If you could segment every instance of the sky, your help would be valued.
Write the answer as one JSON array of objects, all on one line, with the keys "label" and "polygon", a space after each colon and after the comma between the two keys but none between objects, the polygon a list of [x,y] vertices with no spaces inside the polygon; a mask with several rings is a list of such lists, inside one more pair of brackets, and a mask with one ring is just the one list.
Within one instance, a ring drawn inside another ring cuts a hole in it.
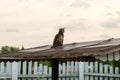
[{"label": "sky", "polygon": [[23,46],[26,48],[35,47],[45,45],[52,45],[52,44],[54,37],[58,32],[59,28],[64,27],[65,27],[64,40],[64,44],[78,42],[90,41],[94,40],[114,38],[119,38],[120,36],[120,0],[0,0],[0,47],[7,45],[10,46],[14,46],[19,47]]}]

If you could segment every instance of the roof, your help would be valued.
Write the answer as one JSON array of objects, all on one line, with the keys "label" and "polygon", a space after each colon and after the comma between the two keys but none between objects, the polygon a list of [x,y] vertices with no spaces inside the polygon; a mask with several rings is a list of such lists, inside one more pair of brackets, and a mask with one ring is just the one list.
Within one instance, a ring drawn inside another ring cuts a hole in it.
[{"label": "roof", "polygon": [[49,45],[42,46],[38,47],[30,48],[19,51],[18,52],[10,53],[1,54],[0,56],[0,60],[50,60],[54,58],[57,58],[61,60],[84,60],[82,61],[90,60],[94,60],[95,58],[93,57],[98,56],[105,54],[106,54],[106,51],[110,50],[108,49],[112,49],[118,47],[119,47],[120,43],[120,38],[115,39],[111,38],[111,39],[102,40],[92,41],[85,42],[75,43],[66,44],[62,46],[54,48],[50,48],[52,47]]}]

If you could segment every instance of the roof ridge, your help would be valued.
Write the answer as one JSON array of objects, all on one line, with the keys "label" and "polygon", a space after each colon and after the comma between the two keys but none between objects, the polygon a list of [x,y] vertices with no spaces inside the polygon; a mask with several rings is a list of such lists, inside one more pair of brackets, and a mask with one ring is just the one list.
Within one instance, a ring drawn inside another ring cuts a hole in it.
[{"label": "roof ridge", "polygon": [[109,38],[111,39],[104,40],[100,42],[88,45],[82,46],[81,47],[81,48],[86,47],[93,46],[101,44],[108,42],[109,42],[115,38]]}]

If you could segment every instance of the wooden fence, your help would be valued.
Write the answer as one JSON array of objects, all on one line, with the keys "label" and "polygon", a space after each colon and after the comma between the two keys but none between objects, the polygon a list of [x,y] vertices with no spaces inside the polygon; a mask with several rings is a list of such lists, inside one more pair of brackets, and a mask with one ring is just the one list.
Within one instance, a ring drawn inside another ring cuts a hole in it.
[{"label": "wooden fence", "polygon": [[[111,65],[95,62],[75,62],[71,61],[73,62],[68,62],[59,64],[59,80],[120,80],[119,68],[118,67],[114,67]],[[33,61],[28,62],[24,61],[26,62],[0,62],[0,80],[51,80],[51,67],[45,66],[47,65],[39,64],[39,62],[31,62]]]}]

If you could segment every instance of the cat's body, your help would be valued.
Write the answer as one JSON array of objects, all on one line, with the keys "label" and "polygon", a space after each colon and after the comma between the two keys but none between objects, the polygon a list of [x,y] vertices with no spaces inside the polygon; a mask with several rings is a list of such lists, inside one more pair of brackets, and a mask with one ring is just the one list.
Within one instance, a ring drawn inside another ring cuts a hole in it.
[{"label": "cat's body", "polygon": [[53,46],[50,48],[58,47],[59,46],[63,46],[64,34],[64,28],[60,28],[58,33],[55,37],[53,42]]}]

